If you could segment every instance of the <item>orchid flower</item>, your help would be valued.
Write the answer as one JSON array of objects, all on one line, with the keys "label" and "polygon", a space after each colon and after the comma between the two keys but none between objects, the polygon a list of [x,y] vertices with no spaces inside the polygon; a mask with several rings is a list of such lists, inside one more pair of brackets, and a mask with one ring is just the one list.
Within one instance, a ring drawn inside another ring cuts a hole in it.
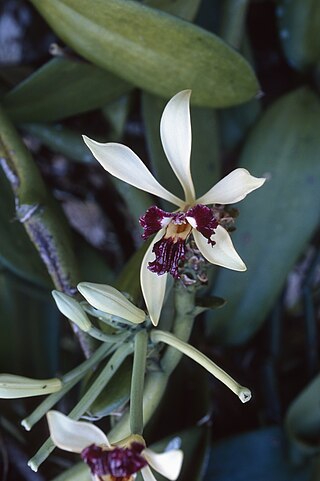
[{"label": "orchid flower", "polygon": [[159,454],[145,447],[144,439],[140,436],[133,435],[117,445],[112,446],[104,432],[94,425],[88,422],[75,421],[57,411],[48,411],[47,416],[50,433],[53,443],[61,449],[81,454],[81,458],[89,467],[94,481],[133,481],[140,470],[144,481],[156,481],[150,467],[172,481],[178,478],[182,466],[183,454],[181,450],[172,450]]},{"label": "orchid flower", "polygon": [[179,277],[178,267],[185,258],[186,241],[191,233],[199,250],[205,259],[213,264],[239,271],[246,271],[246,266],[237,253],[226,229],[219,224],[219,217],[206,205],[217,204],[233,204],[245,198],[247,194],[263,185],[266,179],[253,177],[246,169],[238,168],[222,179],[201,197],[196,197],[190,169],[191,141],[190,100],[191,90],[185,90],[175,95],[167,104],[162,115],[160,126],[160,134],[163,147],[169,162],[184,191],[185,199],[183,200],[171,193],[158,182],[137,155],[125,145],[114,143],[102,144],[83,136],[85,142],[95,157],[110,174],[140,189],[155,195],[179,207],[175,213],[168,213],[153,205],[139,220],[144,230],[144,240],[156,232],[155,236],[143,259],[140,276],[142,290],[152,323],[157,326],[165,293],[166,277],[169,272],[175,278]]}]

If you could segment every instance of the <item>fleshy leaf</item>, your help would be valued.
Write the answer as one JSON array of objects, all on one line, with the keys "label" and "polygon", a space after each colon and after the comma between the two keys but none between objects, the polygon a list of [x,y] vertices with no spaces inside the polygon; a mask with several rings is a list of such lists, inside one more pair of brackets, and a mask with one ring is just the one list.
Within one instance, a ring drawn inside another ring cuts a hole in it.
[{"label": "fleshy leaf", "polygon": [[298,481],[308,481],[312,478],[311,473],[312,469],[310,464],[297,469],[290,464],[287,458],[285,447],[285,441],[283,433],[279,427],[267,427],[259,430],[231,437],[213,445],[210,455],[209,463],[207,471],[203,478],[204,481],[210,481],[213,479],[216,481],[258,481]]},{"label": "fleshy leaf", "polygon": [[279,28],[279,34],[283,49],[289,63],[295,68],[299,70],[305,70],[310,69],[315,63],[319,62],[320,56],[319,29],[320,21],[320,3],[316,0],[305,0],[302,2],[299,0],[280,0],[277,5],[277,13]]},{"label": "fleshy leaf", "polygon": [[239,104],[255,96],[258,91],[257,81],[250,66],[243,57],[216,36],[188,22],[130,0],[64,0],[32,0],[33,4],[39,11],[61,39],[78,53],[95,64],[108,70],[141,88],[167,98],[186,88],[193,89],[193,101],[195,105],[221,107]]},{"label": "fleshy leaf", "polygon": [[36,71],[7,94],[3,100],[3,105],[11,118],[15,123],[53,121],[98,108],[104,105],[131,90],[132,86],[114,75],[93,65],[76,60],[62,58],[51,60]]},{"label": "fleshy leaf", "polygon": [[201,0],[175,0],[173,3],[172,0],[143,0],[143,3],[153,8],[158,8],[156,9],[162,10],[173,15],[175,15],[186,20],[192,21],[195,17],[200,6]]},{"label": "fleshy leaf", "polygon": [[275,102],[263,116],[252,132],[244,148],[239,163],[259,176],[267,175],[270,179],[260,190],[249,196],[239,205],[240,215],[237,221],[237,229],[233,236],[234,243],[248,265],[248,271],[240,275],[224,270],[220,270],[214,289],[214,294],[229,300],[224,308],[207,314],[207,333],[215,337],[215,342],[230,344],[238,344],[247,340],[259,329],[281,291],[287,276],[318,226],[319,216],[315,207],[320,201],[319,127],[320,121],[320,103],[318,97],[309,89],[303,88],[292,92]]},{"label": "fleshy leaf", "polygon": [[285,428],[289,443],[291,460],[297,465],[304,464],[308,458],[320,453],[320,445],[319,441],[320,427],[319,397],[320,387],[320,376],[318,375],[313,380],[297,397],[290,405],[286,415],[285,424]]}]

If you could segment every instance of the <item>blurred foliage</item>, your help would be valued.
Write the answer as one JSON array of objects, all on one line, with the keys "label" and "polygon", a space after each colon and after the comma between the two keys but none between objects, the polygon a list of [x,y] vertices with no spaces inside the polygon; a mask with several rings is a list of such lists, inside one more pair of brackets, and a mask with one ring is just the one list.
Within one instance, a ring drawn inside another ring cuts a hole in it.
[{"label": "blurred foliage", "polygon": [[[0,370],[37,377],[48,377],[73,366],[81,355],[77,342],[60,326],[59,317],[49,293],[53,285],[73,292],[78,280],[115,284],[140,303],[139,264],[147,244],[142,245],[137,219],[156,199],[110,177],[96,163],[80,138],[83,133],[102,141],[122,142],[131,147],[148,165],[165,186],[180,195],[180,188],[165,159],[159,136],[159,119],[167,99],[180,90],[193,88],[191,113],[193,136],[191,167],[198,195],[202,195],[213,183],[237,166],[248,168],[254,176],[267,175],[267,185],[240,204],[233,242],[249,268],[245,274],[216,269],[209,273],[210,284],[199,293],[199,306],[207,305],[212,297],[220,308],[197,320],[192,340],[207,354],[246,382],[254,392],[254,399],[246,411],[230,402],[227,394],[186,362],[181,363],[169,382],[159,378],[159,392],[167,392],[145,432],[160,451],[175,436],[181,438],[186,460],[180,480],[277,480],[316,481],[319,477],[319,269],[319,165],[320,147],[319,60],[320,3],[316,0],[213,0],[4,0],[0,6],[0,26],[4,41],[0,51],[1,140],[0,207],[0,329]],[[31,440],[11,427],[27,412],[24,403],[5,405],[1,421],[3,465],[8,455],[12,479],[42,481],[44,477],[16,467],[16,452],[21,458],[30,456],[46,433],[38,426]],[[107,431],[124,409],[129,393],[131,362],[130,356],[85,414],[98,418]],[[45,479],[58,481],[89,480],[83,464],[68,469],[71,459],[58,453],[44,467]],[[59,406],[66,411],[76,404],[81,389],[75,389]],[[174,311],[171,291],[163,314],[169,324]],[[210,433],[214,439],[206,477],[204,472],[208,459]],[[148,367],[150,374],[158,370],[152,355]],[[80,338],[83,349],[88,356],[93,348]]]}]

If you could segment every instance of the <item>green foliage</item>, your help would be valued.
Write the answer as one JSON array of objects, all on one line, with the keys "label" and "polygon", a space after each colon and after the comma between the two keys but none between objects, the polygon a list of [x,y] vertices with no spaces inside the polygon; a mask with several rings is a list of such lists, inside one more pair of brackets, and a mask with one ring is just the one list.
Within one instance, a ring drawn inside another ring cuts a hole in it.
[{"label": "green foliage", "polygon": [[320,26],[320,3],[316,0],[305,0],[302,2],[299,0],[294,0],[288,1],[284,0],[280,0],[278,5],[277,12],[279,28],[279,36],[281,40],[284,52],[290,64],[295,68],[299,70],[306,70],[311,68],[315,64],[320,61],[320,44],[318,39]]},{"label": "green foliage", "polygon": [[290,453],[290,457],[294,464],[299,466],[304,464],[311,458],[320,453],[319,432],[320,434],[320,414],[319,403],[320,381],[320,377],[318,374],[313,380],[297,397],[290,406],[286,414],[285,425],[286,433],[289,441]]},{"label": "green foliage", "polygon": [[58,58],[49,61],[12,90],[3,98],[3,105],[11,118],[15,123],[32,122],[44,122],[58,120],[101,107],[130,90],[132,86],[114,75],[86,62],[74,59]]},{"label": "green foliage", "polygon": [[278,427],[270,427],[239,435],[222,441],[213,445],[210,456],[208,469],[203,481],[228,481],[232,479],[234,481],[242,481],[245,479],[248,481],[288,481],[309,481],[311,478],[311,470],[309,465],[301,469],[292,467],[286,457],[284,435]]},{"label": "green foliage", "polygon": [[207,332],[222,344],[237,344],[245,342],[259,329],[280,293],[287,275],[303,251],[318,225],[319,215],[314,206],[320,201],[320,172],[318,159],[320,150],[318,128],[320,121],[320,101],[310,89],[302,88],[291,93],[278,100],[263,116],[254,129],[245,145],[238,164],[247,168],[256,176],[268,175],[268,180],[264,186],[241,203],[241,214],[237,221],[237,231],[233,236],[234,243],[248,266],[248,271],[241,274],[225,270],[220,270],[214,289],[214,293],[228,299],[227,306],[208,315]]},{"label": "green foliage", "polygon": [[33,4],[62,39],[78,53],[98,66],[110,71],[133,84],[158,95],[169,98],[180,90],[190,87],[193,91],[192,101],[195,105],[217,107],[224,107],[241,103],[255,96],[258,91],[257,81],[250,67],[242,57],[216,36],[187,22],[129,0],[95,0],[89,3],[85,0],[32,0]]}]

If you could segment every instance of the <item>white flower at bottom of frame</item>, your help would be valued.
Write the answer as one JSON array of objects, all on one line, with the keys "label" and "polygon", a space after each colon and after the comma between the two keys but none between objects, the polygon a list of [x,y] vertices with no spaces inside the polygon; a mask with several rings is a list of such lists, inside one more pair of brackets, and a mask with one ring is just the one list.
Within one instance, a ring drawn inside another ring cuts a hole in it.
[{"label": "white flower at bottom of frame", "polygon": [[200,252],[210,263],[238,271],[246,271],[246,266],[236,251],[227,230],[216,222],[207,206],[214,204],[234,204],[245,198],[248,194],[263,185],[265,179],[252,176],[246,169],[240,168],[236,169],[217,183],[206,194],[196,198],[190,167],[191,145],[192,138],[189,101],[192,90],[185,90],[178,93],[168,102],[161,117],[160,130],[162,145],[169,163],[184,191],[184,200],[171,193],[158,182],[138,156],[127,146],[115,143],[99,143],[83,135],[84,141],[94,156],[108,173],[127,183],[170,202],[178,207],[179,211],[172,215],[163,211],[157,215],[154,208],[149,209],[140,221],[145,230],[144,237],[157,233],[142,262],[140,274],[141,287],[150,318],[154,325],[158,324],[165,292],[167,273],[176,274],[176,267],[183,258],[184,252],[184,243],[191,233]]},{"label": "white flower at bottom of frame", "polygon": [[168,479],[173,481],[177,479],[180,473],[183,459],[183,452],[179,450],[172,450],[159,454],[145,447],[144,439],[140,436],[133,435],[116,445],[110,445],[107,436],[96,426],[88,422],[76,421],[57,411],[52,410],[47,413],[47,417],[51,439],[56,446],[63,450],[80,454],[85,463],[89,466],[94,481],[134,481],[137,472],[141,471],[144,481],[156,481],[150,467]]}]

